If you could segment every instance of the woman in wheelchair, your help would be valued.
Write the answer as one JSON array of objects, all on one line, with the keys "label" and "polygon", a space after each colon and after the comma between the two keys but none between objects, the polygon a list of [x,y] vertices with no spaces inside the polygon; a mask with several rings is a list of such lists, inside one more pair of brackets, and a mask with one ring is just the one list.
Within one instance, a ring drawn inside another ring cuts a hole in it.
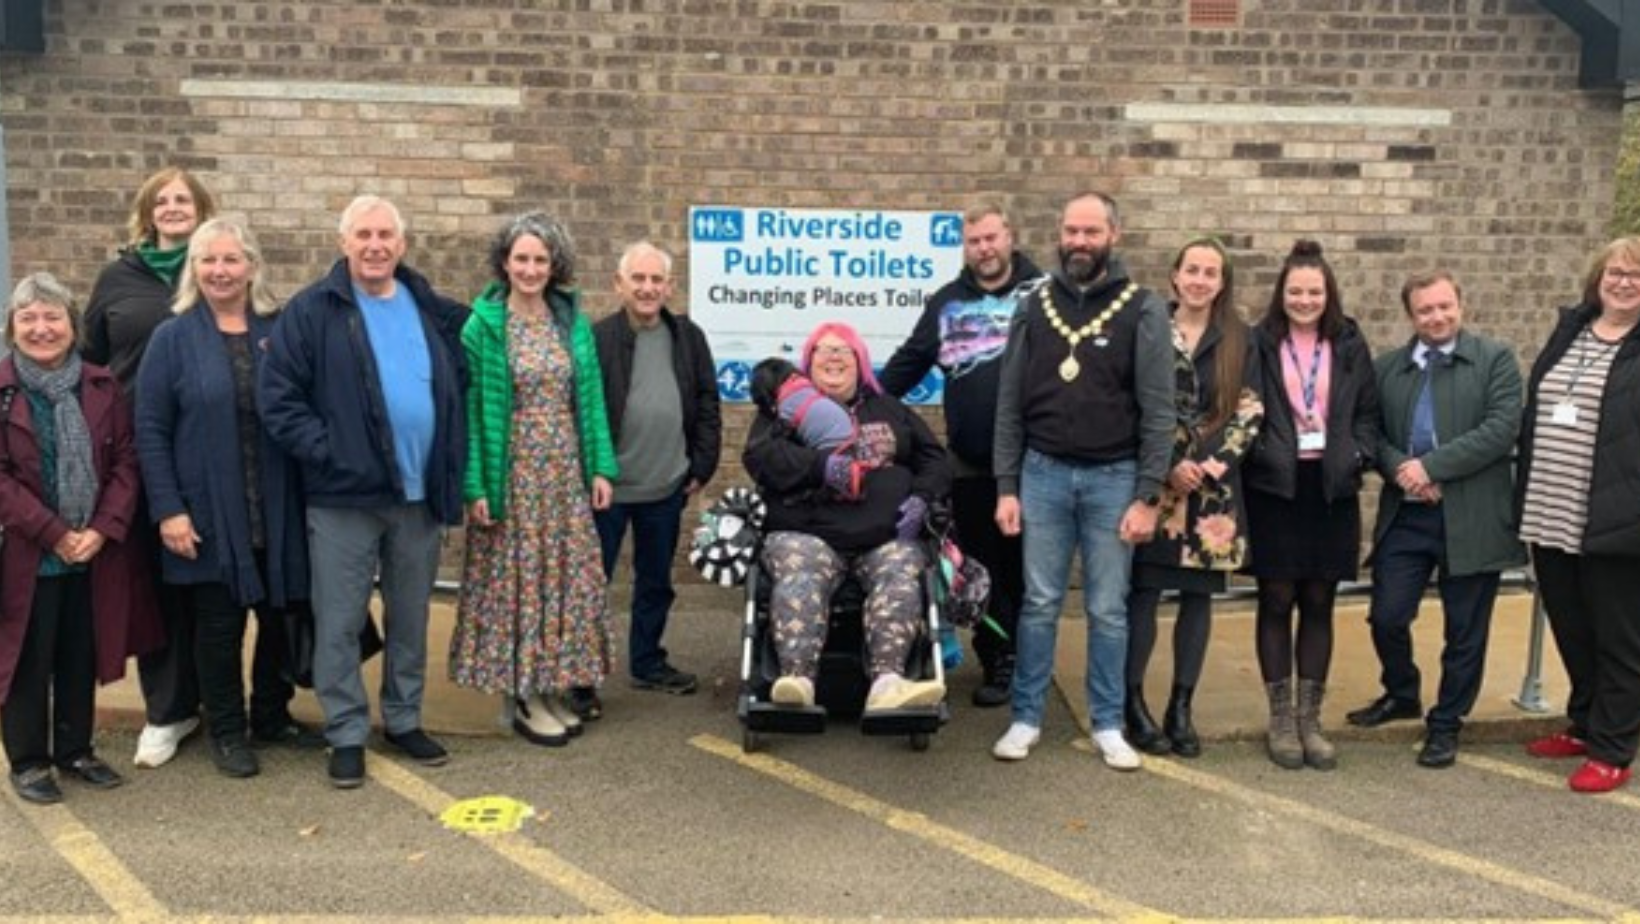
[{"label": "woman in wheelchair", "polygon": [[930,503],[946,495],[952,479],[945,451],[925,422],[900,401],[882,392],[873,374],[865,345],[851,326],[830,322],[819,325],[803,344],[799,364],[825,396],[847,408],[856,421],[856,440],[831,450],[805,445],[797,429],[766,410],[760,410],[751,427],[742,461],[768,505],[762,561],[771,579],[770,622],[781,671],[769,695],[778,704],[813,706],[815,682],[826,637],[830,598],[848,575],[854,576],[866,594],[863,617],[871,685],[865,704],[866,713],[941,703],[946,691],[940,680],[909,680],[904,673],[907,656],[921,629],[921,580],[927,564],[922,534]]}]

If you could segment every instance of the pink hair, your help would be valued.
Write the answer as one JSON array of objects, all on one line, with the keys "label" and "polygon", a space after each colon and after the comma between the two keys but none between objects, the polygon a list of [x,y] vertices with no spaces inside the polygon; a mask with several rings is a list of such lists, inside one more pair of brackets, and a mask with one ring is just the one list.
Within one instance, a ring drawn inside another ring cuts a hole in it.
[{"label": "pink hair", "polygon": [[882,394],[883,390],[874,375],[866,346],[856,330],[846,323],[832,321],[819,324],[805,341],[801,350],[801,367],[805,374],[811,373],[813,355],[819,340],[826,335],[836,336],[847,344],[855,355],[861,385],[873,393]]}]

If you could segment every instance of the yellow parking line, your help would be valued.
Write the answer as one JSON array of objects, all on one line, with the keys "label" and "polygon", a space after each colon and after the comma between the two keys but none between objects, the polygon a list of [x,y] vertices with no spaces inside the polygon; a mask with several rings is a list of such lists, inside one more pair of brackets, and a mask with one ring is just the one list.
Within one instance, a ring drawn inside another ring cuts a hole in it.
[{"label": "yellow parking line", "polygon": [[1129,921],[1166,921],[1174,919],[1159,912],[1107,894],[1044,865],[996,847],[957,830],[932,821],[922,813],[902,810],[851,788],[822,778],[794,765],[765,755],[742,753],[741,747],[714,735],[697,735],[689,740],[693,746],[770,777],[789,786],[865,816],[894,829],[963,856],[999,872],[1101,914]]},{"label": "yellow parking line", "polygon": [[21,814],[40,834],[52,848],[99,896],[118,918],[124,919],[161,920],[166,918],[167,910],[135,875],[86,827],[63,805],[45,806],[25,805],[13,796]]},{"label": "yellow parking line", "polygon": [[[1548,788],[1566,791],[1569,798],[1588,798],[1570,792],[1564,775],[1524,767],[1501,760],[1464,753],[1459,756],[1459,761],[1465,765],[1520,781]],[[1640,811],[1640,797],[1628,792],[1617,791],[1597,797],[1600,804],[1615,804]]]},{"label": "yellow parking line", "polygon": [[1413,856],[1420,860],[1523,892],[1607,919],[1622,919],[1632,911],[1627,905],[1578,891],[1556,882],[1394,832],[1301,802],[1251,789],[1210,774],[1189,768],[1176,761],[1154,760],[1146,762],[1146,769],[1160,776],[1268,811],[1275,812]]},{"label": "yellow parking line", "polygon": [[[638,920],[662,920],[654,910],[587,873],[563,858],[516,833],[472,836],[519,867],[568,895],[588,908],[605,915],[619,915]],[[392,760],[378,759],[371,763],[370,776],[401,797],[437,817],[457,800]]]}]

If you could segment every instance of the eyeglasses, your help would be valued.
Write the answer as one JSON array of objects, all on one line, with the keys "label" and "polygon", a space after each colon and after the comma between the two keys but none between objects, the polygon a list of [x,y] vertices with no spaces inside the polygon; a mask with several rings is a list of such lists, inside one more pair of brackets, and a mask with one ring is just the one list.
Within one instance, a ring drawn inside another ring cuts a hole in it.
[{"label": "eyeglasses", "polygon": [[853,349],[846,345],[818,345],[814,351],[814,355],[825,358],[854,357]]},{"label": "eyeglasses", "polygon": [[1626,270],[1613,267],[1608,267],[1603,270],[1603,275],[1606,280],[1616,283],[1626,283],[1640,285],[1640,270]]}]

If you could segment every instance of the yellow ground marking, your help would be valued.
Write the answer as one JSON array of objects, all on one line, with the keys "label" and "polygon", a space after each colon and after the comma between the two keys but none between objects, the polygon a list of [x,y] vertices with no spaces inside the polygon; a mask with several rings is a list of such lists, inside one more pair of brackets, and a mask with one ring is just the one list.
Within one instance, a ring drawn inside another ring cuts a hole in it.
[{"label": "yellow ground marking", "polygon": [[[742,915],[665,916],[616,914],[571,916],[552,919],[559,924],[883,924],[883,918],[827,918],[794,916]],[[1333,918],[1288,918],[1202,919],[1179,924],[1604,924],[1596,920],[1576,918],[1532,919],[1392,919],[1337,917]],[[203,914],[164,917],[165,924],[355,924],[360,919],[354,915],[233,915]],[[982,916],[946,918],[896,919],[894,924],[1110,924],[1109,918],[1003,918]],[[392,917],[392,924],[539,924],[540,916],[490,916],[457,914],[446,916]],[[0,916],[0,924],[111,924],[109,916]],[[1618,924],[1631,924],[1640,918],[1631,915],[1618,919]]]},{"label": "yellow ground marking", "polygon": [[[1462,764],[1520,781],[1548,788],[1565,791],[1570,798],[1590,798],[1589,796],[1573,793],[1567,788],[1566,775],[1528,768],[1497,759],[1464,753],[1458,757]],[[1602,804],[1615,804],[1640,811],[1640,796],[1620,790],[1594,797]],[[1575,766],[1575,762],[1568,762],[1568,768]]]},{"label": "yellow ground marking", "polygon": [[1415,858],[1610,920],[1624,919],[1633,912],[1629,906],[1575,890],[1556,882],[1394,832],[1301,802],[1248,788],[1214,775],[1186,767],[1175,761],[1153,760],[1146,762],[1145,768],[1156,775],[1265,810],[1277,813],[1411,855]]},{"label": "yellow ground marking", "polygon": [[867,817],[893,829],[911,835],[937,847],[954,852],[991,869],[1103,915],[1132,922],[1151,921],[1171,921],[1176,919],[1135,903],[1115,897],[1039,863],[1001,849],[932,820],[922,813],[903,810],[846,786],[830,781],[789,763],[763,755],[742,753],[740,746],[715,736],[702,734],[689,739],[691,745],[765,775],[791,787]]},{"label": "yellow ground marking", "polygon": [[20,813],[40,834],[51,847],[98,895],[120,919],[161,920],[167,916],[167,908],[156,899],[139,878],[116,857],[90,829],[86,827],[63,805],[44,806],[24,805],[14,796]]},{"label": "yellow ground marking", "polygon": [[[637,920],[662,920],[655,911],[587,873],[558,855],[537,845],[519,833],[503,833],[472,837],[475,842],[483,845],[592,910],[605,915],[618,915]],[[436,818],[455,803],[455,799],[392,760],[378,759],[371,763],[370,776],[399,796],[423,809]]]}]

